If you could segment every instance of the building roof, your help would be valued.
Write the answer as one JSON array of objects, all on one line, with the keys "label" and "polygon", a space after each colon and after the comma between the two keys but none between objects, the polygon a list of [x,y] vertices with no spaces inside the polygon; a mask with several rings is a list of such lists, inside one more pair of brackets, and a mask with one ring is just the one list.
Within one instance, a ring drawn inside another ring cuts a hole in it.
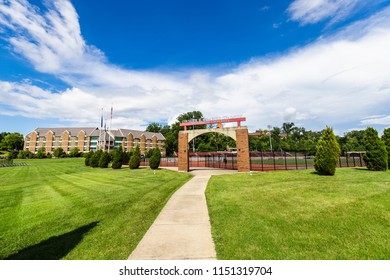
[{"label": "building roof", "polygon": [[[81,130],[82,131],[86,132],[86,136],[99,136],[100,132],[99,127],[63,127],[61,128],[37,128],[34,130],[38,135],[42,136],[46,135],[50,130],[53,134],[58,136],[63,134],[67,130],[71,136],[77,136]],[[135,130],[123,129],[116,130],[111,130],[109,134],[111,134],[110,138],[115,137],[127,137],[131,133],[134,138],[140,138],[144,134],[147,139],[152,139],[155,135],[157,138],[157,140],[165,140],[165,137],[160,133],[148,132]],[[25,136],[27,137],[33,132],[30,132]]]}]

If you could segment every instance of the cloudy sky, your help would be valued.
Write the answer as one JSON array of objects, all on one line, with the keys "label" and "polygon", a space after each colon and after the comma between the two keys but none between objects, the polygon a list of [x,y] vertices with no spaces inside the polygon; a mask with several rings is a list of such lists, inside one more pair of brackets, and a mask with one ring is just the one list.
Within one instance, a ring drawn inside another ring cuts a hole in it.
[{"label": "cloudy sky", "polygon": [[390,125],[390,0],[305,0],[285,1],[263,0],[163,0],[113,0],[109,1],[83,0],[0,0],[0,131],[17,131],[25,134],[37,127],[70,126],[100,126],[101,107],[104,109],[104,118],[109,119],[111,103],[114,110],[112,128],[144,129],[150,122],[171,123],[179,114],[194,110],[202,111],[205,117],[240,115],[245,116],[250,130],[266,129],[267,125],[281,126],[283,122],[291,122],[315,131],[331,125],[339,135],[350,130],[374,126],[379,132]]}]

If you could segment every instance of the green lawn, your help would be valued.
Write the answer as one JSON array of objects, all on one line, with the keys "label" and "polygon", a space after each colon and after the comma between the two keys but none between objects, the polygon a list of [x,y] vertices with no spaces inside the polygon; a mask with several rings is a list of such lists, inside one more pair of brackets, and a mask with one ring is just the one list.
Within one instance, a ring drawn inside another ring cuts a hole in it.
[{"label": "green lawn", "polygon": [[216,247],[218,259],[386,259],[390,259],[390,172],[371,172],[363,168],[344,168],[336,170],[336,176],[317,176],[312,170],[294,171],[283,171],[248,174],[227,175],[214,177],[210,180],[206,193],[212,227],[212,232]]},{"label": "green lawn", "polygon": [[44,160],[25,160],[30,166],[6,167],[0,169],[0,259],[126,259],[139,242],[171,195],[192,176],[191,175],[163,170],[159,170],[155,176],[149,168],[134,170],[124,168],[117,170],[85,167],[83,159],[48,159]]}]

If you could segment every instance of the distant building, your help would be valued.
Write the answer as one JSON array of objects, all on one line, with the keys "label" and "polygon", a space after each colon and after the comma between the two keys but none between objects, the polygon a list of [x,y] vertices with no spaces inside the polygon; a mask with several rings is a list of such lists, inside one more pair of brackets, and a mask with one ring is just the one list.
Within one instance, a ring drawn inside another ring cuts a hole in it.
[{"label": "distant building", "polygon": [[38,149],[44,147],[47,153],[52,153],[56,148],[61,147],[65,153],[69,153],[71,149],[78,147],[81,153],[82,152],[96,151],[97,149],[112,150],[121,146],[124,151],[129,151],[138,145],[141,151],[141,154],[145,154],[149,150],[158,147],[161,151],[163,156],[165,156],[165,150],[164,146],[165,142],[165,138],[161,133],[157,133],[133,130],[126,129],[122,129],[107,131],[102,130],[96,127],[74,127],[72,128],[37,128],[25,136],[24,146],[24,150],[28,150],[33,153],[37,153]]}]

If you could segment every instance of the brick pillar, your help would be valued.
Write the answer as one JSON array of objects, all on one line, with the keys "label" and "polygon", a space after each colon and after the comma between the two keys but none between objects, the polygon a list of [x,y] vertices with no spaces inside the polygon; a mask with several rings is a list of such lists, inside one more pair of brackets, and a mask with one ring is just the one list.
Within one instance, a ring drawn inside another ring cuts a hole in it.
[{"label": "brick pillar", "polygon": [[34,131],[30,133],[30,140],[29,151],[33,153],[35,153],[36,144],[37,138],[37,133]]},{"label": "brick pillar", "polygon": [[249,149],[248,130],[245,126],[236,130],[236,136],[237,142],[236,140],[237,148],[237,166],[238,172],[249,172],[250,170],[250,164]]},{"label": "brick pillar", "polygon": [[178,171],[188,172],[189,170],[189,163],[188,144],[188,133],[183,131],[181,131],[180,133],[179,131],[178,148]]}]

